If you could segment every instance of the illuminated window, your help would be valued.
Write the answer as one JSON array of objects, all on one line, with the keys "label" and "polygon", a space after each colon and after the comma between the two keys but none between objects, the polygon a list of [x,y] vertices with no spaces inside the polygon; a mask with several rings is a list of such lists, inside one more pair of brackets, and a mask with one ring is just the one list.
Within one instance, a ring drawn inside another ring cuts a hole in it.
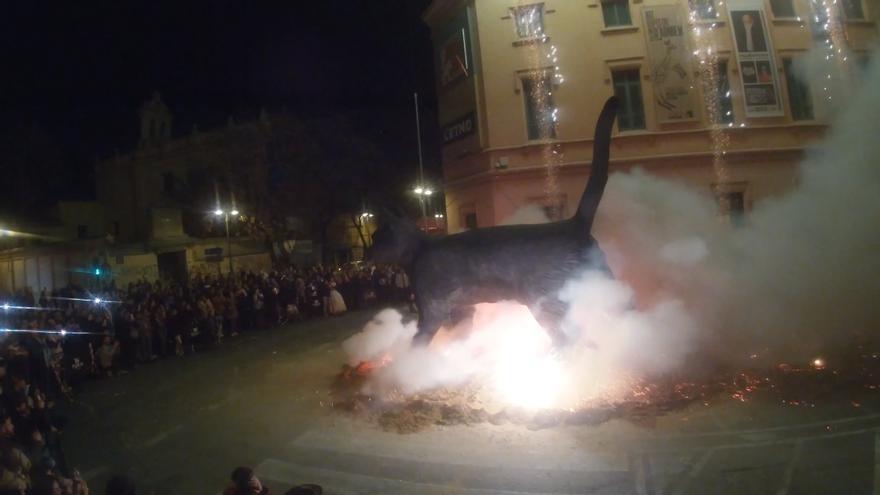
[{"label": "illuminated window", "polygon": [[627,26],[632,25],[630,11],[629,9],[628,0],[604,0],[601,2],[604,21],[606,27]]},{"label": "illuminated window", "polygon": [[694,12],[696,19],[701,20],[715,20],[718,16],[717,9],[714,0],[689,0],[689,6],[692,12]]},{"label": "illuminated window", "polygon": [[555,138],[555,107],[552,92],[553,87],[549,74],[542,74],[531,74],[522,78],[522,91],[524,98],[528,140]]},{"label": "illuminated window", "polygon": [[785,73],[789,99],[789,103],[793,120],[813,120],[814,116],[811,93],[807,82],[797,76],[793,68],[792,59],[788,58],[782,60]]},{"label": "illuminated window", "polygon": [[732,123],[735,119],[733,109],[732,99],[728,75],[727,61],[719,61],[717,70],[718,76],[718,82],[717,91],[718,95],[719,119],[720,123]]},{"label": "illuminated window", "polygon": [[543,4],[530,5],[520,6],[512,9],[515,18],[517,34],[519,38],[533,38],[543,36]]},{"label": "illuminated window", "polygon": [[771,9],[774,17],[777,18],[795,18],[796,16],[792,0],[770,0]]},{"label": "illuminated window", "polygon": [[639,69],[629,69],[625,70],[612,71],[612,77],[615,94],[620,101],[618,116],[618,126],[621,131],[643,129],[645,128],[645,119],[640,80]]},{"label": "illuminated window", "polygon": [[842,4],[844,13],[847,19],[864,19],[864,13],[862,5],[861,0],[842,0]]}]

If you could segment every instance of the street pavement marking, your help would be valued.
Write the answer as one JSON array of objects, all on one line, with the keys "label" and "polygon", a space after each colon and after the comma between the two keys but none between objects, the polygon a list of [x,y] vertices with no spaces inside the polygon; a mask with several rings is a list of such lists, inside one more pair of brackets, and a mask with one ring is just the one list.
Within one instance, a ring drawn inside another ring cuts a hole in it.
[{"label": "street pavement marking", "polygon": [[660,435],[653,437],[655,439],[672,439],[702,437],[730,435],[742,435],[775,431],[794,430],[814,427],[847,423],[852,422],[867,421],[875,419],[880,419],[880,414],[870,414],[861,416],[821,421],[757,429],[730,430],[711,432],[687,433],[678,434]]},{"label": "street pavement marking", "polygon": [[777,492],[777,495],[787,495],[790,489],[791,484],[796,466],[800,459],[804,446],[805,440],[800,440],[795,443],[791,457],[784,472],[781,486]]},{"label": "street pavement marking", "polygon": [[341,495],[371,493],[381,493],[387,495],[416,493],[430,495],[553,495],[573,495],[574,492],[529,492],[475,488],[425,483],[377,477],[322,468],[303,466],[269,458],[261,462],[254,470],[260,479],[282,483],[287,487],[303,483],[315,483],[321,485],[326,493],[332,493]]},{"label": "street pavement marking", "polygon": [[719,433],[727,432],[731,432],[729,425],[725,423],[720,419],[715,411],[710,411],[709,416],[712,421],[718,428]]},{"label": "street pavement marking", "polygon": [[644,454],[638,454],[634,453],[630,455],[631,467],[633,473],[636,495],[653,495],[653,489],[650,468],[650,460],[648,455]]},{"label": "street pavement marking", "polygon": [[880,429],[875,430],[874,460],[874,487],[873,494],[880,494]]},{"label": "street pavement marking", "polygon": [[686,491],[689,483],[697,478],[703,469],[717,449],[715,446],[705,451],[701,457],[697,461],[692,464],[685,477],[674,492],[675,495],[683,495]]},{"label": "street pavement marking", "polygon": [[[305,432],[290,442],[289,446],[306,449],[322,446],[327,450],[350,454],[366,455],[381,458],[452,464],[495,466],[499,465],[497,454],[499,448],[506,449],[510,456],[508,462],[518,462],[531,468],[588,472],[629,471],[629,465],[625,452],[596,452],[584,449],[573,438],[560,434],[530,432],[548,441],[558,442],[555,454],[550,457],[542,445],[521,443],[491,446],[491,436],[481,437],[482,442],[475,442],[470,450],[464,450],[451,439],[450,434],[458,435],[463,432],[452,429],[437,430],[409,435],[382,432],[372,429],[353,431],[343,431],[339,429],[316,429]],[[449,462],[453,456],[457,460]],[[446,436],[444,440],[437,439]]]},{"label": "street pavement marking", "polygon": [[145,441],[142,445],[146,448],[150,448],[156,446],[164,440],[170,435],[182,430],[182,425],[178,424],[170,429],[160,433],[157,435]]},{"label": "street pavement marking", "polygon": [[104,473],[108,472],[108,468],[106,465],[102,465],[95,468],[90,469],[86,471],[81,472],[81,478],[87,482],[91,482],[92,481],[99,476],[103,475]]},{"label": "street pavement marking", "polygon": [[[821,440],[851,436],[878,431],[878,428],[864,428],[860,429],[840,432],[788,438],[753,442],[745,441],[738,443],[721,444],[712,446],[712,449],[719,450],[725,450],[791,444],[798,442],[816,440]],[[641,451],[652,455],[665,454],[673,452],[685,452],[698,449],[689,448],[677,449],[662,448],[658,449],[644,449]]]}]

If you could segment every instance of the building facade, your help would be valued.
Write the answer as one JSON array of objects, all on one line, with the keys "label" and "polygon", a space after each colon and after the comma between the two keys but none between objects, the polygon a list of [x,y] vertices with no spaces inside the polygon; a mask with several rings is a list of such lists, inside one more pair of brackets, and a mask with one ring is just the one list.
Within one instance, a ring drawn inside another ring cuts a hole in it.
[{"label": "building facade", "polygon": [[256,120],[239,124],[230,119],[228,125],[202,132],[195,127],[187,136],[171,139],[171,112],[156,93],[140,110],[141,134],[137,148],[129,153],[112,157],[96,163],[96,174],[98,201],[105,206],[108,232],[121,243],[158,241],[189,236],[200,237],[211,231],[210,215],[218,206],[251,214],[262,206],[267,188],[266,166],[268,145],[278,131],[282,118],[272,123],[265,112]]},{"label": "building facade", "polygon": [[[716,194],[730,214],[746,213],[755,200],[785,192],[797,182],[797,166],[807,146],[822,136],[833,108],[827,84],[798,69],[816,44],[832,53],[850,54],[846,63],[838,58],[833,77],[838,81],[841,70],[857,73],[878,33],[873,16],[880,11],[877,0],[842,0],[834,5],[834,19],[819,16],[815,0],[550,0],[434,0],[423,15],[434,37],[448,232],[499,224],[521,207],[539,204],[553,219],[572,215],[589,173],[595,121],[606,98],[617,94],[622,104],[612,140],[612,171],[641,167],[657,175],[674,177]],[[830,23],[840,29],[822,30]]]},{"label": "building facade", "polygon": [[[241,219],[259,210],[267,195],[267,169],[272,148],[289,132],[286,115],[270,119],[265,112],[252,121],[236,124],[231,118],[227,125],[203,133],[194,128],[187,136],[172,138],[172,112],[155,93],[140,109],[140,137],[136,150],[97,162],[95,173],[98,196],[97,201],[59,202],[46,218],[36,222],[25,219],[4,219],[3,233],[0,237],[0,292],[52,290],[72,283],[91,288],[112,280],[121,286],[136,280],[183,279],[196,274],[228,272],[231,258],[234,270],[263,270],[271,267],[271,254],[265,243],[250,236]],[[230,215],[228,240],[226,236],[225,217],[213,214],[219,206],[228,212],[235,209],[240,215]]]}]

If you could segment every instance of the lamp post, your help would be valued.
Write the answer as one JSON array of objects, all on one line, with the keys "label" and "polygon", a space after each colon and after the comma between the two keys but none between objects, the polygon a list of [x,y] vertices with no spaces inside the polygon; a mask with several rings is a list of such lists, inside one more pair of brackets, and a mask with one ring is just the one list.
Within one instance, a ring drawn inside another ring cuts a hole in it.
[{"label": "lamp post", "polygon": [[429,186],[424,186],[420,184],[416,186],[412,191],[418,196],[420,204],[423,222],[423,227],[426,233],[428,229],[427,224],[427,220],[426,205],[427,197],[429,197],[433,194],[433,190]]},{"label": "lamp post", "polygon": [[226,211],[218,207],[214,212],[216,217],[224,216],[225,230],[227,245],[227,252],[229,276],[234,277],[231,247],[231,241],[229,227],[229,218],[230,214],[234,217],[239,216],[239,211],[234,208],[230,211]]},{"label": "lamp post", "polygon": [[417,194],[419,198],[422,214],[424,232],[427,232],[427,218],[425,200],[425,196],[430,196],[433,191],[424,185],[424,171],[422,151],[419,110],[418,93],[414,93],[414,101],[415,119],[417,139],[419,183],[414,189],[415,194]]}]

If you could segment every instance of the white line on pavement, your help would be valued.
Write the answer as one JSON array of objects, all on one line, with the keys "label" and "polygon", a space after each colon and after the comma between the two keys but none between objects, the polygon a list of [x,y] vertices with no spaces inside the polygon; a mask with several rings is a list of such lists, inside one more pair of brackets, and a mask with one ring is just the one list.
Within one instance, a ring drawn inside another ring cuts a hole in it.
[{"label": "white line on pavement", "polygon": [[157,445],[164,440],[170,435],[179,431],[182,429],[182,425],[178,424],[170,429],[160,433],[157,435],[147,440],[142,444],[144,448],[149,448],[153,447]]},{"label": "white line on pavement", "polygon": [[108,471],[108,466],[102,465],[95,468],[90,469],[81,473],[81,478],[87,482],[93,481],[94,479]]},{"label": "white line on pavement", "polygon": [[873,493],[880,494],[880,430],[875,430],[874,460],[874,488]]},{"label": "white line on pavement", "polygon": [[705,437],[729,435],[740,435],[775,431],[794,430],[813,427],[839,424],[880,419],[880,414],[866,415],[839,419],[789,425],[756,429],[730,430],[711,432],[689,433],[680,434],[660,435],[653,437],[655,439],[671,439],[688,438]]},{"label": "white line on pavement", "polygon": [[803,447],[805,442],[804,440],[798,440],[795,444],[790,458],[783,475],[782,484],[777,492],[777,495],[786,495],[788,494],[793,477],[794,471],[803,451]]},{"label": "white line on pavement", "polygon": [[653,492],[650,471],[650,460],[648,455],[633,453],[630,456],[636,493],[638,495],[651,495]]},{"label": "white line on pavement", "polygon": [[[353,495],[367,493],[377,493],[391,495],[416,493],[426,495],[447,495],[451,493],[462,495],[542,495],[540,492],[525,492],[514,490],[500,490],[463,487],[385,478],[328,469],[303,466],[269,458],[260,463],[253,469],[259,478],[282,483],[288,486],[307,482],[321,485],[327,493],[334,493],[342,495]],[[560,492],[544,493],[543,495],[573,495],[573,492]]]},{"label": "white line on pavement", "polygon": [[711,457],[716,452],[716,447],[707,449],[702,456],[695,462],[691,466],[685,478],[681,482],[673,494],[677,495],[682,495],[685,493],[690,482],[696,479]]}]

